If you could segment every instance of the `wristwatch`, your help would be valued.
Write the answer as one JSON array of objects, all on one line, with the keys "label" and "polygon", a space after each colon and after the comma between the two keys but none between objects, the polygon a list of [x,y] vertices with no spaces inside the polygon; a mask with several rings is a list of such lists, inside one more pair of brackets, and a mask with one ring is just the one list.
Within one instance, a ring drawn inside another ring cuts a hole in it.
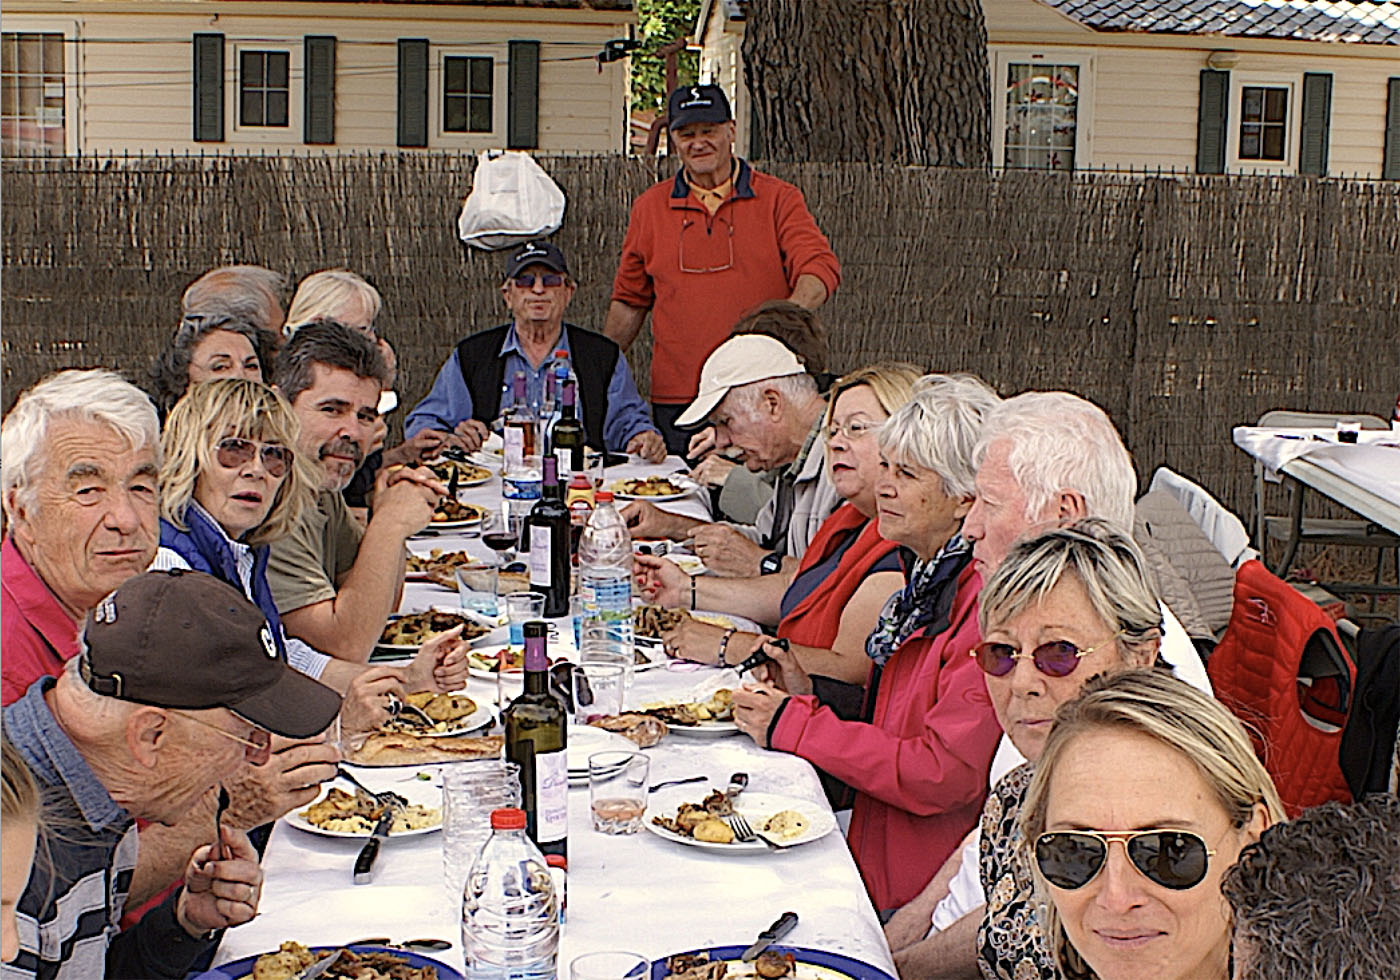
[{"label": "wristwatch", "polygon": [[782,563],[783,555],[776,551],[764,555],[759,564],[760,575],[768,575],[778,572],[782,567]]}]

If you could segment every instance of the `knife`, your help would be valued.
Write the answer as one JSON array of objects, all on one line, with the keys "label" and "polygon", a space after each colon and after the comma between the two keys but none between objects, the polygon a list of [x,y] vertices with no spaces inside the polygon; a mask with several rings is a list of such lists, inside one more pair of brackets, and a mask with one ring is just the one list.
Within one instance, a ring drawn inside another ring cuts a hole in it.
[{"label": "knife", "polygon": [[724,793],[732,805],[734,800],[747,786],[749,782],[749,778],[747,774],[742,772],[731,775],[729,783]]},{"label": "knife", "polygon": [[798,924],[798,915],[794,912],[789,911],[784,913],[764,931],[759,934],[755,943],[745,950],[741,957],[742,962],[751,962],[772,944],[789,933]]},{"label": "knife", "polygon": [[345,951],[344,947],[336,950],[329,955],[321,959],[293,977],[292,980],[314,980],[329,970],[341,957]]},{"label": "knife", "polygon": [[371,883],[373,879],[373,867],[382,841],[388,837],[395,813],[395,806],[386,803],[385,809],[374,827],[370,838],[363,846],[354,864],[353,879],[355,885]]}]

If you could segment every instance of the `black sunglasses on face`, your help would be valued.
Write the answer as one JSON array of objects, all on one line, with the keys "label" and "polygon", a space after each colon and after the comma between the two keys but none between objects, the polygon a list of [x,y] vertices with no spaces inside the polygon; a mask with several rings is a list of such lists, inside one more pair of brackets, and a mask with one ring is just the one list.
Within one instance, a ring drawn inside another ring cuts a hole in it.
[{"label": "black sunglasses on face", "polygon": [[[564,284],[565,278],[561,273],[543,273],[538,276],[544,287],[549,288],[560,286]],[[533,288],[538,275],[532,273],[523,273],[514,277],[513,282],[518,288],[525,289]]]},{"label": "black sunglasses on face", "polygon": [[260,445],[249,440],[233,437],[222,439],[215,447],[216,459],[220,466],[230,469],[235,469],[247,464],[258,454],[266,472],[274,478],[280,478],[286,474],[294,458],[294,453],[290,448],[279,445]]},{"label": "black sunglasses on face", "polygon": [[980,643],[972,653],[981,669],[989,675],[1000,677],[1010,673],[1019,659],[1031,659],[1038,671],[1050,677],[1066,677],[1076,669],[1081,659],[1106,646],[1124,633],[1120,630],[1107,640],[1083,651],[1070,641],[1054,641],[1041,644],[1028,654],[1009,644],[990,641]]},{"label": "black sunglasses on face", "polygon": [[1129,832],[1067,831],[1042,833],[1035,841],[1035,855],[1038,867],[1047,881],[1059,888],[1073,890],[1083,887],[1096,877],[1107,861],[1109,843],[1116,841],[1122,843],[1129,860],[1138,871],[1152,882],[1172,890],[1186,890],[1198,885],[1206,876],[1209,860],[1215,853],[1200,836],[1190,831],[1166,829]]}]

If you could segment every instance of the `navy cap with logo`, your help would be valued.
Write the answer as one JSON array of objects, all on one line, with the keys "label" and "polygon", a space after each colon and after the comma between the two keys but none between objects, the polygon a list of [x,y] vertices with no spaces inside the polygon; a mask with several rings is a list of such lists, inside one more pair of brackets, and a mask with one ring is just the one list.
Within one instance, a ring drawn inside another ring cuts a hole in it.
[{"label": "navy cap with logo", "polygon": [[292,738],[308,738],[326,729],[340,710],[341,698],[334,690],[295,670],[280,659],[270,629],[261,611],[238,591],[208,574],[189,571],[148,572],[131,578],[89,612],[80,635],[80,674],[89,687],[99,694],[146,705],[193,710],[223,707],[270,732]]},{"label": "navy cap with logo", "polygon": [[569,274],[564,255],[558,247],[548,241],[528,241],[510,253],[507,258],[505,275],[507,279],[514,278],[524,269],[533,264],[540,264],[565,275]]},{"label": "navy cap with logo", "polygon": [[673,130],[689,124],[705,122],[718,123],[730,121],[733,117],[728,99],[720,86],[712,84],[678,87],[668,97],[667,124],[669,129]]}]

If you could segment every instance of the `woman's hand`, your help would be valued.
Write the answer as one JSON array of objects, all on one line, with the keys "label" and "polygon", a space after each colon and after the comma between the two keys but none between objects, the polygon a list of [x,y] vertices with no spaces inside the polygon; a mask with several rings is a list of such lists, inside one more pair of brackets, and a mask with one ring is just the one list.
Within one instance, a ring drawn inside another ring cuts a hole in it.
[{"label": "woman's hand", "polygon": [[639,554],[634,557],[634,578],[638,589],[648,602],[670,608],[690,608],[690,576],[669,559],[648,555]]},{"label": "woman's hand", "polygon": [[795,655],[784,646],[765,641],[761,648],[773,659],[755,669],[754,674],[756,678],[791,694],[811,694],[813,690],[810,676],[802,666]]},{"label": "woman's hand", "polygon": [[460,638],[464,626],[460,625],[450,630],[436,635],[424,643],[411,662],[404,676],[404,683],[409,692],[434,691],[441,693],[457,690],[466,684],[468,676],[468,644]]},{"label": "woman's hand", "polygon": [[760,682],[751,682],[733,692],[735,722],[739,729],[750,736],[760,747],[768,748],[768,733],[773,719],[789,696],[773,686]]}]

